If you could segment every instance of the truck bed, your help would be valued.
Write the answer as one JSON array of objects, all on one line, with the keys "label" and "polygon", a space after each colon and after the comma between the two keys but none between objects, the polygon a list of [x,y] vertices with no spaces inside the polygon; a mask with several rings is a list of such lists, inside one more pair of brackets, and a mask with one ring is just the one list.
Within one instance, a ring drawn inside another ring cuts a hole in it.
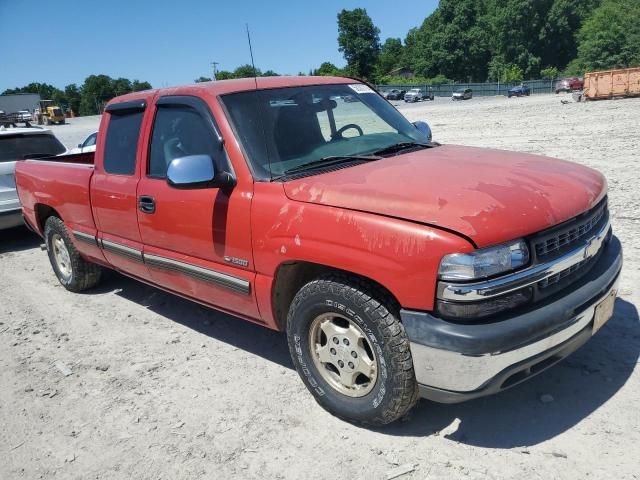
[{"label": "truck bed", "polygon": [[16,165],[16,184],[25,217],[30,226],[42,235],[43,225],[40,225],[37,217],[38,211],[44,205],[55,210],[64,219],[72,219],[73,225],[79,225],[91,230],[96,228],[93,219],[89,191],[94,168],[94,152],[18,161]]}]

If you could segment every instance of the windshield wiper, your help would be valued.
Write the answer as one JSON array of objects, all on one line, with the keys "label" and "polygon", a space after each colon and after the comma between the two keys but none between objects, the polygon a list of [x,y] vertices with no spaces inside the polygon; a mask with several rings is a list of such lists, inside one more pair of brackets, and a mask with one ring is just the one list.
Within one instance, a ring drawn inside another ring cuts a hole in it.
[{"label": "windshield wiper", "polygon": [[284,175],[287,175],[316,168],[335,165],[346,162],[353,161],[373,161],[381,159],[381,157],[376,155],[339,155],[337,156],[329,156],[304,164],[294,167],[284,171]]},{"label": "windshield wiper", "polygon": [[401,142],[381,149],[373,152],[373,155],[381,155],[395,153],[406,149],[418,147],[422,147],[427,148],[434,146],[431,144],[416,142]]}]

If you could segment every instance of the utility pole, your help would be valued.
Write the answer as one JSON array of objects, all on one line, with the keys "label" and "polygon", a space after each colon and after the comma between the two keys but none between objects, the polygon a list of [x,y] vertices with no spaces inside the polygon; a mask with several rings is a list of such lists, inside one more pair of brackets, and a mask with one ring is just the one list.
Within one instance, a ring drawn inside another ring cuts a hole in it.
[{"label": "utility pole", "polygon": [[219,62],[212,61],[211,63],[213,70],[213,76],[212,80],[214,81],[216,80],[217,72],[217,65],[219,65]]}]

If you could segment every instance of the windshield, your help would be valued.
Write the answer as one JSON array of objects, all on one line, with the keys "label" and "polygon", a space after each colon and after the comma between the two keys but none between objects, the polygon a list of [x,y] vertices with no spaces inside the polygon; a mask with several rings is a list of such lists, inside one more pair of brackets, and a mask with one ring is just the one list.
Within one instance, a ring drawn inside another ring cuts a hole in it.
[{"label": "windshield", "polygon": [[281,176],[286,172],[327,157],[336,157],[366,155],[400,143],[429,143],[428,139],[391,105],[367,86],[362,84],[337,84],[250,91],[224,95],[222,100],[234,129],[244,149],[254,175],[257,179],[266,180]]},{"label": "windshield", "polygon": [[14,134],[12,135],[0,135],[0,162],[14,161],[24,159],[27,155],[40,154],[54,156],[67,151],[61,143],[55,136],[48,134]]}]

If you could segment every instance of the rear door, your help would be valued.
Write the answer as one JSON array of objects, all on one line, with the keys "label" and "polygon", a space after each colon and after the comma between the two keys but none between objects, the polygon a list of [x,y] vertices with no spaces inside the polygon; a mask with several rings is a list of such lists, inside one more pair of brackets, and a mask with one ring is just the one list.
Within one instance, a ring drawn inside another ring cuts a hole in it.
[{"label": "rear door", "polygon": [[176,189],[166,182],[167,167],[173,159],[191,155],[210,155],[217,171],[233,172],[215,120],[207,105],[202,99],[192,96],[165,96],[157,99],[146,169],[142,173],[138,189],[139,208],[137,213],[144,249],[144,256],[154,282],[166,288],[214,306],[253,318],[259,318],[252,284],[255,277],[252,255],[250,217],[253,183],[223,190],[218,188]]},{"label": "rear door", "polygon": [[102,153],[102,162],[97,162],[91,184],[91,196],[93,213],[99,233],[99,242],[104,251],[105,258],[116,268],[143,279],[150,279],[150,274],[143,261],[142,250],[142,243],[137,222],[137,188],[140,176],[137,159],[141,157],[143,148],[140,139],[144,131],[146,103],[142,100],[112,104],[105,110],[106,124],[99,134],[103,137],[98,143]]}]

